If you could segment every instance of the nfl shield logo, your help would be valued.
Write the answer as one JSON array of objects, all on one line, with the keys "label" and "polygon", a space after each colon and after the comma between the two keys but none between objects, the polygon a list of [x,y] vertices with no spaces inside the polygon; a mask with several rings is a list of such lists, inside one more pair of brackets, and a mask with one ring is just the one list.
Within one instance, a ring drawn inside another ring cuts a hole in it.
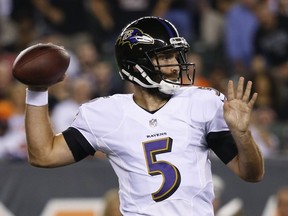
[{"label": "nfl shield logo", "polygon": [[151,119],[149,122],[150,127],[156,127],[157,125],[157,119]]}]

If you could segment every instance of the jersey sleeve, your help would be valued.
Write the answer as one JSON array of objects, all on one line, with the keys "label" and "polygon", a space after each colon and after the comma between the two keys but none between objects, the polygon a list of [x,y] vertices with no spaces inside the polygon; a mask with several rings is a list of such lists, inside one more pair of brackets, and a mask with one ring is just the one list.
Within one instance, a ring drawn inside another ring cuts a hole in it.
[{"label": "jersey sleeve", "polygon": [[76,129],[72,127],[69,127],[69,128],[62,132],[62,133],[67,144],[70,150],[71,151],[76,162],[81,160],[83,159],[89,155],[94,155],[95,151],[95,150],[89,143],[81,133]]},{"label": "jersey sleeve", "polygon": [[223,104],[223,103],[220,98],[218,102],[217,100],[217,105],[215,105],[213,106],[217,109],[216,110],[213,114],[214,114],[211,119],[211,120],[208,121],[207,127],[207,131],[208,133],[213,132],[225,131],[229,131],[228,125],[226,123],[224,119]]},{"label": "jersey sleeve", "polygon": [[124,116],[121,99],[118,97],[114,97],[104,97],[98,98],[82,105],[81,106],[78,113],[75,118],[70,127],[71,127],[77,130],[95,151],[101,151],[105,153],[108,149],[106,142],[103,141],[107,136],[117,129],[122,122]]},{"label": "jersey sleeve", "polygon": [[208,145],[221,160],[222,162],[226,164],[230,162],[238,153],[238,148],[237,150],[236,144],[233,137],[230,132],[231,131],[224,131],[222,132],[210,132],[207,136],[206,140],[207,140]]},{"label": "jersey sleeve", "polygon": [[70,127],[76,129],[91,146],[96,150],[95,147],[95,145],[93,145],[93,142],[95,142],[95,137],[92,131],[91,132],[91,127],[87,118],[87,114],[88,115],[86,107],[82,105],[79,109],[78,113],[77,114]]},{"label": "jersey sleeve", "polygon": [[79,161],[90,155],[94,155],[96,151],[96,150],[91,143],[91,138],[93,137],[89,131],[89,127],[85,116],[85,111],[82,105],[79,109],[77,114],[69,128],[68,128],[64,131],[62,133],[67,144],[74,157],[75,161]]},{"label": "jersey sleeve", "polygon": [[218,107],[213,118],[208,122],[207,127],[207,135],[206,140],[209,148],[211,148],[220,159],[226,164],[230,162],[238,153],[238,152],[235,141],[224,118],[223,104],[225,99],[224,95],[220,94],[218,99],[215,101]]}]

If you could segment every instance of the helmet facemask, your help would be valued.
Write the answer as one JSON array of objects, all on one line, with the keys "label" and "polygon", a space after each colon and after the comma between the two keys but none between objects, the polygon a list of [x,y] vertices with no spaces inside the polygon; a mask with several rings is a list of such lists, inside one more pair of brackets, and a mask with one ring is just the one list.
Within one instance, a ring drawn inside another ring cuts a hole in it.
[{"label": "helmet facemask", "polygon": [[[195,71],[195,64],[191,63],[187,63],[187,53],[189,47],[184,38],[171,38],[171,40],[179,41],[176,45],[172,43],[168,46],[156,49],[153,50],[147,53],[147,57],[153,66],[154,72],[158,78],[153,78],[153,70],[151,70],[152,76],[149,77],[160,84],[164,82],[167,84],[173,85],[186,86],[193,85],[194,81]],[[176,67],[178,71],[178,75],[177,80],[172,80],[166,77],[162,70],[167,67]],[[177,64],[161,64],[159,61],[159,56],[168,56],[171,55],[176,55]]]}]

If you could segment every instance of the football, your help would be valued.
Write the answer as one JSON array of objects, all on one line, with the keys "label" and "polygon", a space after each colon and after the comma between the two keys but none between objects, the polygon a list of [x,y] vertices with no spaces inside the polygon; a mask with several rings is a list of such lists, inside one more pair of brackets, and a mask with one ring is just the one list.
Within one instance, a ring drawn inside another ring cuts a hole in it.
[{"label": "football", "polygon": [[50,86],[62,80],[66,72],[70,62],[70,56],[68,52],[61,46],[56,45],[51,43],[39,43],[31,46],[19,53],[14,62],[12,67],[12,71],[14,78],[24,84],[31,86]]}]

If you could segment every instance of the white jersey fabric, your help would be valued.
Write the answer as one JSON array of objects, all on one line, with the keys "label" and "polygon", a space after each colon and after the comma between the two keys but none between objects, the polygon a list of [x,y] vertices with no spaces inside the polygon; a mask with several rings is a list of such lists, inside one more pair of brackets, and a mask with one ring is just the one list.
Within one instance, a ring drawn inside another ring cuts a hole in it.
[{"label": "white jersey fabric", "polygon": [[212,202],[214,196],[208,146],[205,138],[209,132],[228,131],[228,127],[223,118],[223,106],[224,96],[211,89],[194,87],[180,89],[163,107],[153,114],[144,110],[134,102],[132,94],[119,94],[108,97],[99,98],[81,106],[78,114],[72,126],[81,132],[94,149],[106,153],[119,179],[120,208],[123,216],[136,216],[140,215],[151,216],[169,215],[174,216],[214,216]]}]

